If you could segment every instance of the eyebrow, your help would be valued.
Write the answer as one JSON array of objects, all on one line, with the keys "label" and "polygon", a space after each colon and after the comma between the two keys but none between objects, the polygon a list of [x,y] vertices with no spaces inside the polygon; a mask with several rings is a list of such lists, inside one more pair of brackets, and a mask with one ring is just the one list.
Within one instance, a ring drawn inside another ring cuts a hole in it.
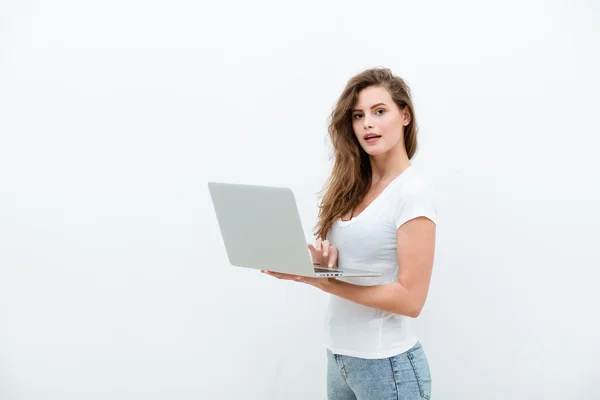
[{"label": "eyebrow", "polygon": [[[382,105],[386,106],[385,105],[384,103],[378,103],[374,105],[370,108],[373,109],[378,106]],[[362,111],[363,110],[357,109],[353,109],[352,112],[358,111]]]}]

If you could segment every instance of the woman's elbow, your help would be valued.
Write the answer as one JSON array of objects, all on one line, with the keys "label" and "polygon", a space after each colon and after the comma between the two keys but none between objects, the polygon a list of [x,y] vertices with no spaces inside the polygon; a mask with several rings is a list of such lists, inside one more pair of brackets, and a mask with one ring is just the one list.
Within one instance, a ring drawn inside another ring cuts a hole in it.
[{"label": "woman's elbow", "polygon": [[412,318],[416,318],[420,315],[422,308],[420,307],[415,307],[411,306],[409,307],[403,306],[405,307],[398,307],[392,312]]},{"label": "woman's elbow", "polygon": [[420,315],[422,308],[411,308],[406,315],[409,317],[413,318],[417,318]]},{"label": "woman's elbow", "polygon": [[411,306],[409,309],[409,311],[408,316],[412,318],[416,318],[420,315],[423,308],[424,304],[411,304]]}]

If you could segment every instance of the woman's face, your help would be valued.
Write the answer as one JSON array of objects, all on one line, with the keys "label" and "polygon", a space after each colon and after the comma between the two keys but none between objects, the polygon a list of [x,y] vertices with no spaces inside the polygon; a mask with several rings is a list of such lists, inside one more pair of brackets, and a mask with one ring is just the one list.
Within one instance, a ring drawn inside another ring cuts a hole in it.
[{"label": "woman's face", "polygon": [[385,153],[397,146],[404,146],[403,136],[404,128],[410,121],[410,116],[407,107],[403,112],[396,104],[387,90],[381,87],[376,86],[372,86],[364,89],[359,93],[357,102],[353,108],[352,115],[352,124],[354,132],[361,146],[370,156],[374,156]]}]

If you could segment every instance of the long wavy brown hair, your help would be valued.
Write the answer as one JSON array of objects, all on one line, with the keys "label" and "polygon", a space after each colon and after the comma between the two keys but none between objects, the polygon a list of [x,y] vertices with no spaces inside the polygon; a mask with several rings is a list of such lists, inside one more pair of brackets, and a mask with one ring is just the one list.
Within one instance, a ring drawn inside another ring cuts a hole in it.
[{"label": "long wavy brown hair", "polygon": [[359,93],[367,87],[378,86],[387,90],[401,111],[408,108],[410,116],[410,122],[404,129],[404,143],[408,157],[411,160],[417,149],[417,125],[409,87],[404,80],[396,76],[387,68],[374,68],[363,71],[350,79],[340,96],[335,107],[330,116],[328,131],[333,147],[334,166],[331,174],[320,193],[326,191],[319,206],[318,222],[314,229],[315,237],[325,240],[328,232],[336,220],[359,205],[366,195],[371,185],[372,173],[369,155],[362,148],[357,139],[352,126],[352,108],[356,104]]}]

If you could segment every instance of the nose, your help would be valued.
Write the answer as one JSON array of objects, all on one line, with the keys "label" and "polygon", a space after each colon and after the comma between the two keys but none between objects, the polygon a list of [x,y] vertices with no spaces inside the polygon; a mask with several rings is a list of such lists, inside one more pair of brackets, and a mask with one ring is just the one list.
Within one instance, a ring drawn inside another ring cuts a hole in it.
[{"label": "nose", "polygon": [[373,126],[370,120],[365,115],[364,120],[364,129],[367,130],[371,128],[373,128]]}]

